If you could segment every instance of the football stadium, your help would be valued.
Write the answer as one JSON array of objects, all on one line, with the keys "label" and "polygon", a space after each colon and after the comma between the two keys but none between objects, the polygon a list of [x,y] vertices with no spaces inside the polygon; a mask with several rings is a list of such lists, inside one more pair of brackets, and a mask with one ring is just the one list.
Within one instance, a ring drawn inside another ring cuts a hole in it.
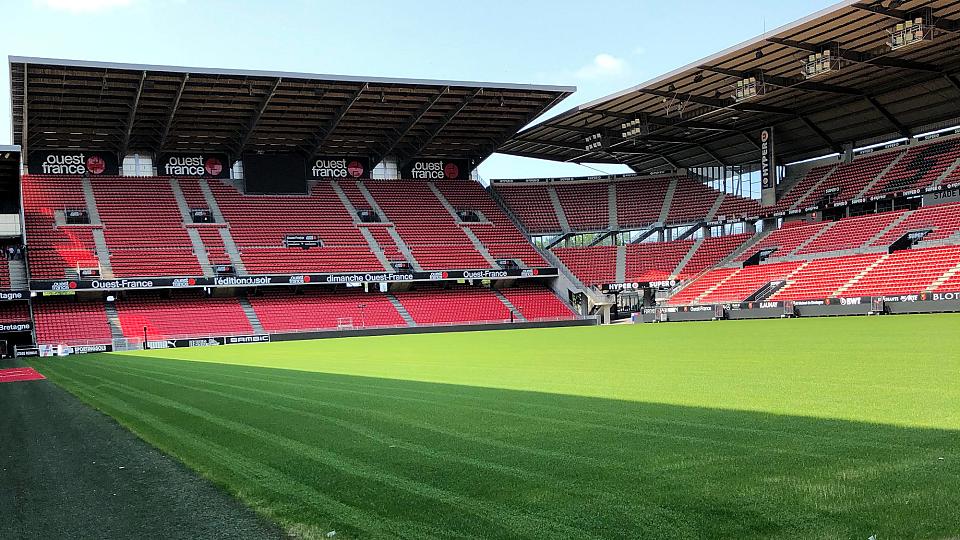
[{"label": "football stadium", "polygon": [[[724,50],[700,50],[698,61],[578,106],[576,86],[348,75],[8,55],[11,138],[0,157],[0,538],[293,538],[960,539],[960,0],[846,0]],[[495,154],[555,163],[618,166],[629,173],[482,179],[477,168]]]}]

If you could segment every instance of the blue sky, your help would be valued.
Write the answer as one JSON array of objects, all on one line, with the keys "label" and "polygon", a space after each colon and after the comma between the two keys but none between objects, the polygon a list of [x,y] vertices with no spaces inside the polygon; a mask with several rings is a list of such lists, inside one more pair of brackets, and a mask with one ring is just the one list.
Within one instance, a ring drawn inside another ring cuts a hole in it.
[{"label": "blue sky", "polygon": [[[776,1],[762,0],[707,1],[703,0],[624,0],[588,2],[565,0],[408,1],[196,0],[7,0],[0,38],[2,54],[122,62],[380,76],[575,85],[579,91],[552,112],[558,112],[642,82],[831,5],[831,0]],[[587,167],[496,155],[480,166],[480,176],[489,178],[598,174]],[[5,57],[0,75],[0,95],[4,96],[0,121],[0,144],[10,144],[9,76]],[[615,166],[600,165],[602,172],[623,172]]]}]

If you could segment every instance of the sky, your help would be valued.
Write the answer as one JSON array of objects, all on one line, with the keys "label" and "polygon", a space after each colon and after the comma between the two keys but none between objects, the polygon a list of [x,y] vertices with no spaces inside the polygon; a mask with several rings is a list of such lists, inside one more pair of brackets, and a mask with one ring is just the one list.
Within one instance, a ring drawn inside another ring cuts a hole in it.
[{"label": "sky", "polygon": [[[0,53],[10,55],[186,66],[411,78],[569,85],[579,89],[547,116],[646,81],[834,4],[834,0],[735,0],[724,2],[701,0],[615,0],[586,2],[569,0],[488,0],[471,2],[448,0],[313,0],[0,0]],[[484,179],[560,176],[628,172],[614,165],[583,166],[495,154],[478,168]],[[11,144],[8,62],[0,64],[0,144]]]}]

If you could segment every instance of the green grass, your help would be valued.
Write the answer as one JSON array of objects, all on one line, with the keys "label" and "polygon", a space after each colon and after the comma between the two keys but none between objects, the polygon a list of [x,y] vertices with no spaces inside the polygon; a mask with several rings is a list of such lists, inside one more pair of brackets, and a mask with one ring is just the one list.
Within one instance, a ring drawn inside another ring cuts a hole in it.
[{"label": "green grass", "polygon": [[825,538],[948,538],[960,535],[960,353],[960,315],[702,323],[396,336],[90,356],[36,363],[45,375],[226,489],[297,536],[312,538],[336,529],[338,538]]}]

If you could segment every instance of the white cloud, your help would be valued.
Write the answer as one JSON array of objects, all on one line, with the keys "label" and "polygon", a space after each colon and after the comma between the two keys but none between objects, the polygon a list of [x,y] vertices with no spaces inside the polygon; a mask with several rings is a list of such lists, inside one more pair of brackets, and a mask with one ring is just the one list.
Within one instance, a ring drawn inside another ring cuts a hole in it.
[{"label": "white cloud", "polygon": [[628,64],[624,59],[616,57],[607,53],[600,53],[594,57],[592,62],[582,67],[575,72],[575,76],[582,79],[593,79],[605,77],[617,77],[625,74],[629,68]]},{"label": "white cloud", "polygon": [[107,10],[113,8],[130,6],[133,0],[34,0],[35,3],[53,10],[66,11],[73,13],[86,13]]}]

